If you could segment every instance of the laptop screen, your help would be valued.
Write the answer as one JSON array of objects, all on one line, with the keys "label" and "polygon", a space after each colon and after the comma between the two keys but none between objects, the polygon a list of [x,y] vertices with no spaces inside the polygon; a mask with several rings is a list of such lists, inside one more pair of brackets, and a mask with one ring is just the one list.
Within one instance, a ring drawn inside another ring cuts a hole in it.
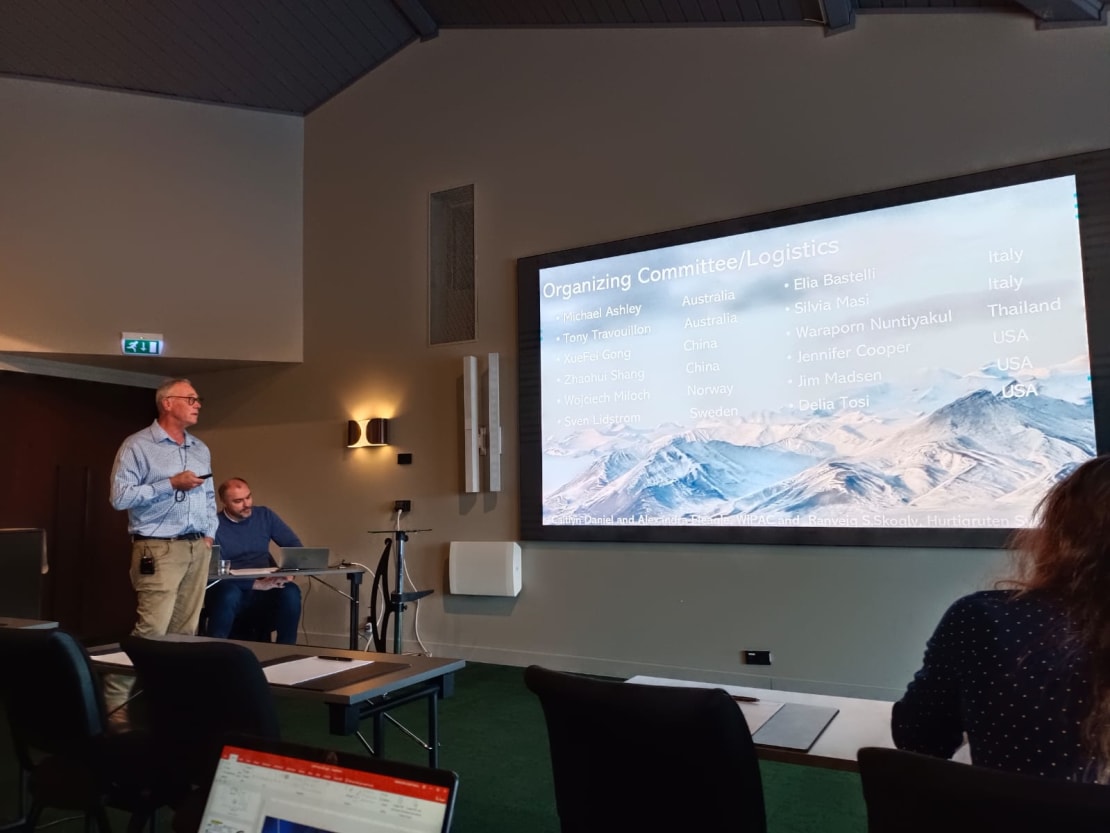
[{"label": "laptop screen", "polygon": [[330,549],[325,547],[281,547],[279,551],[279,568],[283,570],[318,569],[324,569],[329,566],[330,558]]},{"label": "laptop screen", "polygon": [[277,742],[259,742],[256,749],[238,745],[225,745],[212,785],[199,833],[310,833],[315,830],[330,833],[446,833],[449,828],[457,778],[452,772]]}]

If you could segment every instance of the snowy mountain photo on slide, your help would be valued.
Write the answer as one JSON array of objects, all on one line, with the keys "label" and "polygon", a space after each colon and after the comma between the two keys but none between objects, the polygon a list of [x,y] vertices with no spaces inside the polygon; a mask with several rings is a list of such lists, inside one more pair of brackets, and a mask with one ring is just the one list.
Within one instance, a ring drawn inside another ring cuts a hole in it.
[{"label": "snowy mountain photo on slide", "polygon": [[902,414],[881,418],[850,410],[816,420],[786,413],[759,414],[743,420],[700,424],[696,429],[641,431],[623,425],[576,435],[544,451],[553,464],[575,462],[583,471],[545,497],[545,518],[581,515],[647,525],[718,524],[724,525],[977,526],[1017,527],[1025,525],[1035,504],[1053,482],[1096,454],[1090,386],[1083,356],[1073,371],[1066,367],[1039,374],[1039,396],[1013,397],[1014,379],[992,367],[964,378],[937,370],[904,391],[888,387],[871,390],[872,404],[881,399],[906,403]]}]

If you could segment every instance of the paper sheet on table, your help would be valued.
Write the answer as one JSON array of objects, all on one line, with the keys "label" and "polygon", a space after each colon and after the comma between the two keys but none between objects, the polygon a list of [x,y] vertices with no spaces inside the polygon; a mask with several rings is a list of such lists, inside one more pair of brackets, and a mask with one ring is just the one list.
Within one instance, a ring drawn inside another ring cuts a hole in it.
[{"label": "paper sheet on table", "polygon": [[307,657],[300,659],[292,660],[264,666],[265,675],[270,684],[292,685],[346,671],[358,667],[373,664],[372,660],[338,660],[319,657]]},{"label": "paper sheet on table", "polygon": [[234,568],[230,570],[230,575],[237,576],[259,576],[271,574],[277,571],[278,567],[264,567],[262,568]]},{"label": "paper sheet on table", "polygon": [[92,655],[94,656],[90,657],[95,661],[116,665],[131,667],[133,664],[128,654],[122,651]]},{"label": "paper sheet on table", "polygon": [[757,731],[782,707],[783,703],[760,700],[756,702],[741,702],[737,703],[743,713],[751,734]]}]

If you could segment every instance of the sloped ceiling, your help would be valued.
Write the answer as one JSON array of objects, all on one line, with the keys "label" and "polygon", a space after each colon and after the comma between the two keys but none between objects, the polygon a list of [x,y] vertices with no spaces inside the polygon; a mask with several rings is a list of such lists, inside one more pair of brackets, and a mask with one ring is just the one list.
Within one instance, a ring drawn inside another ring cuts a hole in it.
[{"label": "sloped ceiling", "polygon": [[1103,24],[1106,4],[1100,0],[95,0],[1,0],[0,5],[0,76],[47,80],[305,115],[408,45],[449,28],[752,26],[785,25],[824,27],[829,33],[849,37],[857,14],[872,12],[966,12],[984,9],[1027,16],[1039,26]]}]

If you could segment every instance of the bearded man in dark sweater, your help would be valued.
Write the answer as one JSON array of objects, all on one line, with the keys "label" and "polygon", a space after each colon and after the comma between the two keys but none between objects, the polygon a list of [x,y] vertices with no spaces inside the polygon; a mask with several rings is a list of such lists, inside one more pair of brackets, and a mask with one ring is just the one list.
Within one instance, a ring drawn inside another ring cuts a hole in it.
[{"label": "bearded man in dark sweater", "polygon": [[[269,575],[244,579],[222,579],[206,591],[205,602],[207,617],[206,635],[216,637],[230,637],[256,641],[270,641],[270,634],[276,631],[276,642],[295,645],[301,610],[301,590],[288,576]],[[220,558],[229,561],[232,569],[276,567],[269,551],[271,541],[282,547],[302,547],[300,539],[276,513],[264,506],[254,506],[249,484],[241,478],[232,478],[219,485],[218,494],[222,505],[215,541],[220,547]]]}]

